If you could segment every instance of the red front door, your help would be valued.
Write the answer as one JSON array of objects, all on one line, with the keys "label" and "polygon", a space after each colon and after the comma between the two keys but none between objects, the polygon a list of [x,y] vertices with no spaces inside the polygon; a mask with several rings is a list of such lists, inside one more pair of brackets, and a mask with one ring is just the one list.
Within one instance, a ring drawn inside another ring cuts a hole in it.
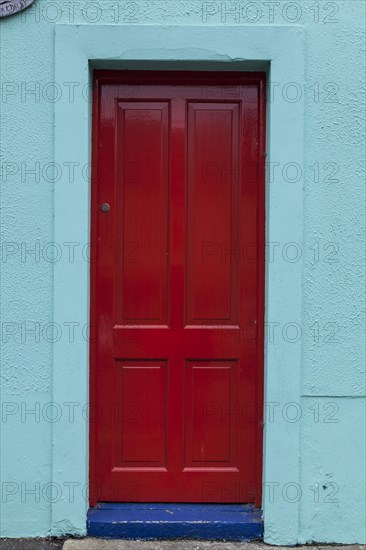
[{"label": "red front door", "polygon": [[264,76],[260,73],[99,72],[95,75],[93,129],[92,245],[97,248],[91,274],[91,323],[97,333],[91,344],[91,400],[93,407],[91,426],[91,501],[190,502],[258,502],[261,478],[264,257],[263,151],[264,147]]}]

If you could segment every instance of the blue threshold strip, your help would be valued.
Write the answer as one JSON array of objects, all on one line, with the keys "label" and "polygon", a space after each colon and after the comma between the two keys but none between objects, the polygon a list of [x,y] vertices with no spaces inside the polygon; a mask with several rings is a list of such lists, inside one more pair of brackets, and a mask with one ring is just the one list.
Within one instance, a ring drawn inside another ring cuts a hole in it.
[{"label": "blue threshold strip", "polygon": [[94,537],[151,540],[160,539],[187,539],[210,540],[247,541],[263,539],[263,523],[261,510],[252,505],[212,504],[124,503],[101,503],[90,509],[87,516],[87,527],[88,535]]}]

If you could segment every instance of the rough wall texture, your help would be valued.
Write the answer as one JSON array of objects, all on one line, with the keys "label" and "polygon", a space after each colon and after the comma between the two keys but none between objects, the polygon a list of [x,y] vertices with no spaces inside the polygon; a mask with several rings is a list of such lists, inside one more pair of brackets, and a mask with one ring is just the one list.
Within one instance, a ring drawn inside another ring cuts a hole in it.
[{"label": "rough wall texture", "polygon": [[[302,402],[275,415],[273,421],[288,422],[290,430],[292,420],[301,422],[301,495],[289,492],[286,498],[301,499],[298,541],[353,543],[365,541],[364,509],[365,477],[362,461],[365,445],[365,392],[363,318],[364,245],[363,241],[364,193],[363,138],[364,134],[363,93],[365,4],[357,0],[329,2],[256,2],[146,1],[122,2],[81,0],[77,3],[37,1],[29,10],[1,21],[1,111],[2,289],[1,315],[2,331],[1,373],[1,536],[44,536],[50,533],[52,500],[58,498],[58,488],[52,487],[52,425],[61,410],[47,405],[52,401],[52,341],[70,337],[69,326],[53,326],[53,265],[60,248],[49,245],[53,242],[53,191],[58,179],[57,169],[53,168],[54,104],[59,94],[72,94],[69,83],[54,83],[54,28],[57,23],[77,24],[196,25],[304,25],[307,37],[306,89],[280,84],[273,92],[287,94],[290,102],[304,94],[306,103],[306,163],[302,167],[284,166],[272,168],[283,172],[290,188],[301,182],[305,189],[304,241],[291,249],[281,242],[274,253],[286,258],[284,269],[289,269],[297,254],[304,256],[302,345],[303,353]],[[267,527],[267,541],[280,544],[287,536],[272,525]],[[66,522],[59,526],[59,532],[83,533],[84,526]],[[86,174],[75,166],[74,181],[85,185]],[[61,414],[69,414],[70,409],[63,405]],[[296,335],[288,333],[287,338],[296,341]],[[83,337],[79,326],[75,337]],[[64,246],[60,253],[69,253]]]}]

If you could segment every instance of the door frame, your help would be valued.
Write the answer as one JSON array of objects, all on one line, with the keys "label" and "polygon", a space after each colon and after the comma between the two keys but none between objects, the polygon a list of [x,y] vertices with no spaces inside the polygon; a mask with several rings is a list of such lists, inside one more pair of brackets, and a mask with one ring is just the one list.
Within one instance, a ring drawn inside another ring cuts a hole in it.
[{"label": "door frame", "polygon": [[[267,70],[269,86],[267,109],[267,160],[282,166],[290,162],[304,166],[304,70],[305,33],[301,26],[178,26],[56,25],[55,56],[55,82],[74,86],[72,94],[65,92],[55,104],[55,163],[63,168],[73,163],[84,169],[91,163],[91,99],[88,93],[91,87],[93,69],[104,68],[159,68],[209,70],[255,70]],[[54,322],[60,325],[72,323],[81,330],[89,325],[89,262],[87,256],[90,226],[90,177],[71,182],[68,170],[64,169],[54,191],[54,241],[62,247],[75,243],[75,249],[81,252],[74,257],[64,253],[54,266]],[[84,534],[86,530],[86,512],[88,505],[83,491],[88,479],[88,422],[80,415],[72,423],[66,414],[53,424],[53,483],[62,489],[62,496],[52,503],[51,534],[64,534],[65,517],[68,533]],[[266,184],[266,242],[283,245],[289,241],[302,247],[303,231],[303,180],[291,185],[280,177],[271,182],[267,171]],[[53,400],[57,403],[74,403],[87,407],[89,392],[89,344],[84,337],[57,340],[53,347]],[[302,260],[292,263],[266,258],[265,322],[285,326],[289,321],[302,324]],[[291,344],[281,337],[265,345],[265,402],[283,404],[300,403],[301,359],[301,340]],[[289,483],[300,483],[299,441],[300,423],[266,422],[264,440],[264,487],[274,483],[282,487]],[[276,543],[279,535],[281,544],[296,544],[298,539],[300,503],[280,498],[263,500],[265,541]],[[290,86],[300,91],[295,100],[283,92]],[[65,488],[71,483],[76,487],[71,499]]]},{"label": "door frame", "polygon": [[[97,191],[99,183],[98,178],[98,141],[100,102],[100,86],[106,83],[126,85],[146,84],[153,85],[201,85],[210,84],[219,85],[223,84],[230,85],[249,84],[258,86],[258,112],[259,116],[258,127],[258,135],[259,139],[258,148],[259,170],[257,179],[258,185],[258,201],[257,224],[259,252],[257,259],[258,284],[256,289],[257,297],[257,312],[256,316],[259,332],[257,332],[257,377],[256,381],[257,391],[256,404],[258,412],[256,435],[255,454],[257,462],[256,479],[256,506],[260,507],[262,500],[263,431],[264,371],[264,305],[265,283],[265,155],[266,140],[266,72],[248,72],[192,71],[149,71],[148,76],[146,71],[102,70],[95,70],[93,74],[92,134],[91,212],[90,229],[91,243],[96,243],[98,224]],[[95,506],[98,501],[97,496],[92,489],[97,483],[97,456],[98,452],[97,435],[97,422],[91,422],[89,430],[89,500],[90,506]],[[90,374],[89,382],[90,404],[96,404],[97,354],[93,347],[93,339],[91,339],[89,352]],[[90,268],[90,312],[91,326],[96,327],[96,296],[98,283],[96,262],[92,262]]]}]

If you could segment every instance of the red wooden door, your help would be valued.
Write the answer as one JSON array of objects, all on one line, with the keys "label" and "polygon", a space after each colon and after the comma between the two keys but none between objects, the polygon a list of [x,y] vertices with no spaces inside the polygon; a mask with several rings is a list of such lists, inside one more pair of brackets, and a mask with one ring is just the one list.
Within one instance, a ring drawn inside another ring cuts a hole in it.
[{"label": "red wooden door", "polygon": [[258,502],[261,481],[264,255],[263,153],[264,143],[264,75],[260,73],[152,73],[101,71],[95,74],[93,133],[92,245],[97,249],[91,272],[91,322],[96,331],[91,343],[91,398],[93,414],[91,424],[91,501],[192,502]]}]

